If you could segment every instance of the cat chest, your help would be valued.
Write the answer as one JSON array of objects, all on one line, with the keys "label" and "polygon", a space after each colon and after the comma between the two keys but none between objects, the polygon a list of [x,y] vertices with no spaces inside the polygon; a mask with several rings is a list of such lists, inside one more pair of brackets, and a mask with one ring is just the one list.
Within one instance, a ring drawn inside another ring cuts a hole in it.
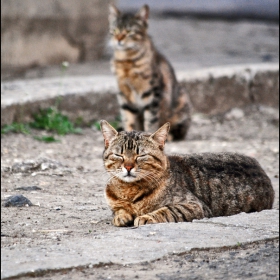
[{"label": "cat chest", "polygon": [[142,96],[143,94],[151,89],[151,71],[148,69],[136,68],[136,69],[131,67],[122,65],[116,68],[116,73],[120,90],[125,96],[127,99],[131,99],[132,103],[134,98],[135,100],[136,101],[140,101],[141,103],[141,100],[136,100],[137,96]]},{"label": "cat chest", "polygon": [[112,209],[115,211],[121,208],[128,210],[137,215],[142,215],[153,211],[167,204],[172,203],[172,198],[166,187],[158,188],[160,189],[150,192],[144,191],[138,188],[134,188],[132,185],[128,188],[115,189],[112,193],[110,187],[106,189],[107,198]]}]

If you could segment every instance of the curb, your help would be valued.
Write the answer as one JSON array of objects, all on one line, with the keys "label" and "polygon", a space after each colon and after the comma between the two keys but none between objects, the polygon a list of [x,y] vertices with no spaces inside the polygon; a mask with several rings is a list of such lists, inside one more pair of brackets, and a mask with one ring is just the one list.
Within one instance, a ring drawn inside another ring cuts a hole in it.
[{"label": "curb", "polygon": [[279,108],[279,64],[251,64],[249,65],[238,65],[223,67],[216,67],[190,72],[182,72],[177,74],[178,79],[186,89],[189,95],[195,112],[197,112],[212,115],[224,113],[235,107],[242,107],[254,104],[260,104],[277,108]]},{"label": "curb", "polygon": [[[101,119],[114,120],[119,113],[119,108],[116,96],[118,90],[115,77],[113,76],[89,76],[57,78],[26,80],[18,80],[1,83],[1,126],[15,122],[26,122],[30,121],[33,114],[37,112],[41,108],[46,108],[53,105],[59,100],[59,109],[72,120],[81,119],[84,124]],[[211,115],[220,114],[224,113],[234,107],[242,107],[254,104],[260,104],[277,108],[279,107],[279,64],[255,64],[208,68],[194,71],[185,71],[176,73],[181,84],[187,91],[193,106],[193,112]]]},{"label": "curb", "polygon": [[[264,211],[247,214],[243,213],[227,217],[221,217],[199,220],[194,220],[193,222],[146,225],[138,228],[122,228],[115,232],[107,233],[80,239],[75,238],[62,240],[59,245],[55,244],[49,245],[41,245],[26,249],[26,246],[18,245],[11,250],[10,248],[2,248],[1,253],[1,262],[2,266],[1,275],[1,279],[8,279],[14,277],[29,276],[35,276],[40,273],[63,270],[81,267],[91,267],[107,264],[112,264],[126,265],[144,262],[149,262],[163,257],[169,254],[181,254],[189,252],[192,250],[205,250],[213,248],[228,248],[236,246],[239,244],[247,244],[260,241],[264,241],[279,238],[279,210],[262,210]],[[15,260],[17,264],[15,267]]]}]

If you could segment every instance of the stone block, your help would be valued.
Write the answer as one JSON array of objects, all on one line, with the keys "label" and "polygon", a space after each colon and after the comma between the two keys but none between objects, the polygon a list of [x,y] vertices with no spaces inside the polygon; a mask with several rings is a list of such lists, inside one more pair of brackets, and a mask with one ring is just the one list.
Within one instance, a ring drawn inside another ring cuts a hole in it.
[{"label": "stone block", "polygon": [[102,56],[108,31],[108,6],[109,0],[82,0],[78,1],[74,0],[56,0],[52,1],[36,0],[12,0],[8,1],[1,1],[1,51],[2,69],[17,68],[23,69],[38,66],[42,66],[55,64],[59,64],[63,61],[67,61],[73,63],[96,60]]},{"label": "stone block", "polygon": [[262,72],[257,72],[252,79],[250,86],[250,90],[252,98],[254,103],[259,104],[261,104],[274,107],[279,109],[279,71],[268,71],[264,73]]},{"label": "stone block", "polygon": [[279,66],[275,64],[255,64],[250,65],[245,65],[225,67],[219,67],[199,70],[191,72],[183,72],[179,73],[178,78],[182,85],[188,93],[193,106],[193,111],[209,115],[222,114],[233,108],[241,108],[253,104],[260,104],[279,108]]},{"label": "stone block", "polygon": [[242,107],[245,105],[250,104],[250,99],[248,87],[245,79],[236,79],[236,76],[231,77],[223,76],[215,79],[211,75],[208,79],[204,80],[197,80],[191,81],[187,83],[183,82],[182,84],[186,89],[189,94],[193,107],[195,112],[199,112],[205,114],[213,115],[226,112],[227,111],[234,107]]}]

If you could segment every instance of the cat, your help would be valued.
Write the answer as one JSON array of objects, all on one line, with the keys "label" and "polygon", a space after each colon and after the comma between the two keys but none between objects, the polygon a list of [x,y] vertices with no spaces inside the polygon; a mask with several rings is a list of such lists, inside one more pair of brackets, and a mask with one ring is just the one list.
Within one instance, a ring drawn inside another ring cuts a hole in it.
[{"label": "cat", "polygon": [[209,153],[182,155],[165,155],[164,147],[170,126],[167,122],[154,133],[132,131],[128,132],[123,131],[117,132],[107,121],[103,120],[100,123],[104,139],[105,149],[103,155],[105,169],[111,176],[106,187],[106,199],[114,215],[112,224],[119,227],[130,226],[137,226],[154,223],[177,222],[190,222],[194,219],[200,219],[221,216],[228,216],[243,212],[253,212],[272,208],[274,197],[274,191],[270,179],[255,159],[238,153]]},{"label": "cat", "polygon": [[190,101],[187,94],[177,81],[173,68],[164,56],[157,51],[150,36],[147,33],[149,12],[149,8],[146,4],[135,15],[127,14],[122,14],[114,5],[110,4],[109,9],[110,44],[113,48],[114,52],[113,58],[111,62],[113,72],[116,75],[119,89],[118,100],[120,107],[123,129],[127,131],[138,130],[142,130],[148,132],[154,131],[166,122],[170,122],[171,126],[169,140],[180,140],[185,138],[191,123]]}]

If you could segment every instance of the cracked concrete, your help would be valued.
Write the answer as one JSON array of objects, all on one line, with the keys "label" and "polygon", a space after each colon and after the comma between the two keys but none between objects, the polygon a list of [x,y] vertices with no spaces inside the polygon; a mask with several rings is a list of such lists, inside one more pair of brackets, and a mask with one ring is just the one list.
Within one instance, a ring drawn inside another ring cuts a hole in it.
[{"label": "cracked concrete", "polygon": [[143,262],[149,262],[163,257],[169,254],[177,254],[189,251],[193,249],[199,249],[223,247],[229,247],[261,240],[267,240],[279,237],[279,210],[266,210],[259,213],[241,214],[229,217],[223,217],[200,220],[196,220],[191,223],[163,224],[149,225],[136,228],[121,229],[117,232],[98,235],[94,235],[86,239],[73,239],[49,246],[47,248],[43,245],[38,247],[27,248],[23,246],[1,250],[1,259],[2,265],[1,274],[2,278],[22,275],[23,276],[29,272],[35,273],[39,271],[59,270],[85,266],[115,263],[124,265]]}]

